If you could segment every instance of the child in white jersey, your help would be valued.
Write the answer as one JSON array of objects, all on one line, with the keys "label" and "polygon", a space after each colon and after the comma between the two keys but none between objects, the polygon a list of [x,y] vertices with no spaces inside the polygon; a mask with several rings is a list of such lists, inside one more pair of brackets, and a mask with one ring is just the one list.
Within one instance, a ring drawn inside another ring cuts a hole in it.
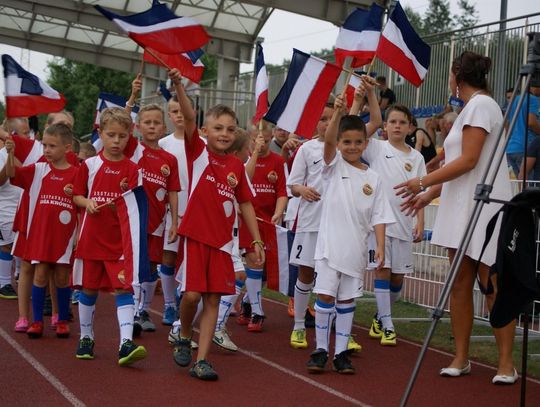
[{"label": "child in white jersey", "polygon": [[333,365],[337,372],[343,374],[354,374],[354,369],[348,357],[347,347],[352,325],[355,308],[354,299],[359,296],[362,282],[362,273],[367,265],[367,239],[370,230],[375,229],[377,241],[375,257],[380,265],[384,264],[384,244],[385,224],[393,222],[394,220],[378,175],[360,160],[368,142],[365,124],[358,116],[348,115],[344,116],[345,98],[341,95],[336,98],[334,113],[325,134],[323,156],[325,164],[322,173],[325,189],[319,231],[315,253],[315,269],[317,276],[314,291],[318,295],[315,305],[316,339],[317,345],[308,362],[307,368],[310,373],[322,373],[328,359],[329,343],[333,314],[336,313],[336,335]]}]

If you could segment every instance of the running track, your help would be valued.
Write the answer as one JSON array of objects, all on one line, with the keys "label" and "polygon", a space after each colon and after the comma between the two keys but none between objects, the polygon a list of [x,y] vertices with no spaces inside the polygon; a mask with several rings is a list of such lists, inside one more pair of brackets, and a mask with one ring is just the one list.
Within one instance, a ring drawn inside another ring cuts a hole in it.
[{"label": "running track", "polygon": [[[370,340],[364,328],[354,326],[353,331],[364,348],[361,354],[352,358],[358,373],[351,376],[343,376],[331,371],[321,375],[308,375],[304,367],[311,350],[294,350],[287,345],[292,323],[283,304],[267,300],[264,307],[268,316],[263,334],[249,334],[233,320],[229,320],[229,330],[240,349],[236,354],[214,347],[209,359],[221,376],[219,382],[205,383],[190,377],[187,371],[175,365],[167,338],[168,328],[159,324],[155,333],[144,333],[138,342],[145,345],[149,353],[148,358],[128,368],[117,367],[118,330],[112,295],[101,294],[97,304],[95,332],[96,336],[95,359],[91,361],[75,360],[74,353],[78,338],[78,322],[71,323],[72,338],[58,340],[48,328],[43,339],[34,340],[13,331],[17,302],[0,300],[0,344],[1,376],[0,406],[120,406],[154,405],[158,406],[205,405],[235,406],[244,405],[271,406],[305,405],[338,406],[397,406],[419,351],[419,345],[401,340],[396,348],[383,348],[374,340]],[[439,368],[449,363],[451,356],[439,351],[429,350],[409,402],[408,406],[457,406],[472,402],[476,406],[514,406],[519,404],[519,386],[493,386],[490,381],[495,372],[492,367],[474,363],[471,376],[461,378],[440,378],[437,374]],[[528,380],[526,405],[535,406],[540,398],[540,381]],[[162,297],[156,296],[154,310],[161,310]],[[161,314],[153,310],[153,320],[159,322]],[[309,330],[310,346],[314,342],[313,330]]]}]

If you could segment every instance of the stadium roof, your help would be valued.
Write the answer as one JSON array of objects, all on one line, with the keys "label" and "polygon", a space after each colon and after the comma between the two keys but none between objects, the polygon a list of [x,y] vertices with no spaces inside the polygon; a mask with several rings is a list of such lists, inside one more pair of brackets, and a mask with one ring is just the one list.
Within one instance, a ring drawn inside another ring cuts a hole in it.
[{"label": "stadium roof", "polygon": [[[119,32],[116,26],[96,11],[92,5],[98,4],[120,14],[138,13],[150,7],[151,0],[0,0],[0,41],[6,44],[106,67],[132,72],[138,71],[140,63],[141,48],[127,37]],[[275,8],[336,23],[341,24],[353,6],[367,7],[373,0],[271,0],[267,1],[197,0],[163,0],[177,15],[193,17],[206,27],[212,38],[206,49],[208,53],[239,62],[250,62],[254,44],[260,31]],[[158,77],[158,67],[146,63],[145,70],[146,75]]]}]

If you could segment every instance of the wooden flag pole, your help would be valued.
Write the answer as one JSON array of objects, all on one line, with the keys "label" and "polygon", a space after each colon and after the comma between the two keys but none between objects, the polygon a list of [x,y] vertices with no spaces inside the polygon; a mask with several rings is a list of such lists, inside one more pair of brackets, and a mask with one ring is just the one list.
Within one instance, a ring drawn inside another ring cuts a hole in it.
[{"label": "wooden flag pole", "polygon": [[167,64],[150,49],[149,48],[144,50],[146,51],[151,55],[160,63],[169,70],[173,69]]},{"label": "wooden flag pole", "polygon": [[352,75],[353,75],[353,72],[351,70],[347,70],[347,75],[344,86],[342,90],[341,95],[343,97],[345,97],[346,92]]},{"label": "wooden flag pole", "polygon": [[139,73],[142,77],[143,73],[145,61],[144,58],[144,50],[142,55],[141,62],[141,63],[139,71]]}]

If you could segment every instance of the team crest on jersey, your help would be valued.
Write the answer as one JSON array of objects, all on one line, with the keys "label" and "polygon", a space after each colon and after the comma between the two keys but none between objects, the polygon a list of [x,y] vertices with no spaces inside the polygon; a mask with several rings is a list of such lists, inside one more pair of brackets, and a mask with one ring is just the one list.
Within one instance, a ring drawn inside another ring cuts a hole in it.
[{"label": "team crest on jersey", "polygon": [[120,187],[123,192],[126,192],[129,188],[128,179],[129,178],[125,177],[121,180],[120,185]]},{"label": "team crest on jersey", "polygon": [[168,165],[164,164],[160,169],[161,172],[164,177],[168,177],[170,174],[170,167]]},{"label": "team crest on jersey", "polygon": [[364,194],[368,196],[369,196],[373,193],[373,189],[368,183],[364,184],[363,189],[362,189]]},{"label": "team crest on jersey", "polygon": [[118,280],[123,284],[125,284],[125,270],[123,269],[121,270],[120,271],[117,276]]},{"label": "team crest on jersey", "polygon": [[276,171],[272,171],[268,173],[267,178],[270,183],[276,183],[278,178]]},{"label": "team crest on jersey", "polygon": [[410,162],[406,162],[404,165],[404,167],[407,172],[411,172],[413,168],[412,164]]},{"label": "team crest on jersey", "polygon": [[72,197],[73,195],[73,184],[66,184],[63,189],[64,192],[67,196]]},{"label": "team crest on jersey", "polygon": [[227,181],[230,187],[234,189],[238,185],[238,181],[236,175],[232,172],[227,175]]}]

